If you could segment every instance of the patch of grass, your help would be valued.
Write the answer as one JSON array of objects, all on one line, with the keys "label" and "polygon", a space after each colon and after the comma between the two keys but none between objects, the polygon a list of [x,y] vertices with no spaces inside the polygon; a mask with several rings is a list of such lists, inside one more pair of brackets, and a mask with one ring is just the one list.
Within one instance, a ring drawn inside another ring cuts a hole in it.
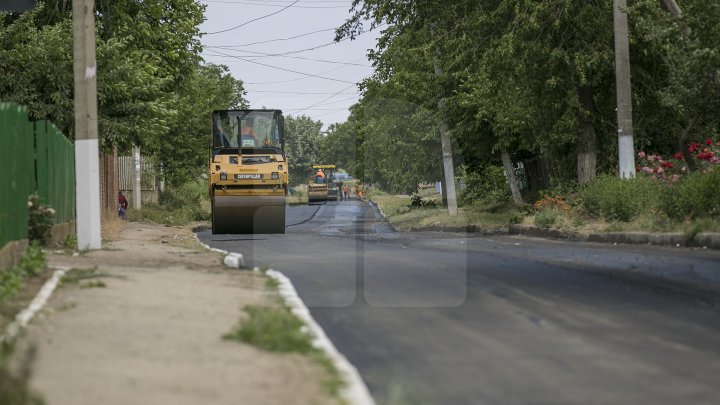
[{"label": "patch of grass", "polygon": [[95,280],[93,281],[86,282],[80,284],[80,288],[104,288],[108,286],[102,281],[100,280]]},{"label": "patch of grass", "polygon": [[266,282],[266,288],[270,289],[275,290],[279,287],[279,283],[277,279],[271,277],[267,277]]},{"label": "patch of grass", "polygon": [[210,221],[210,206],[207,181],[201,180],[195,180],[175,187],[169,187],[162,193],[159,204],[148,202],[144,202],[141,209],[128,209],[127,218],[131,221],[156,223],[171,226],[183,226],[195,221]]},{"label": "patch of grass", "polygon": [[309,353],[314,350],[310,335],[305,332],[303,323],[284,306],[247,306],[243,309],[250,315],[249,319],[241,324],[239,328],[225,335],[224,338],[238,340],[254,345],[268,351],[279,352],[288,352]]},{"label": "patch of grass", "polygon": [[106,284],[102,280],[95,280],[99,278],[111,277],[111,275],[104,273],[99,273],[97,267],[83,269],[73,268],[66,272],[61,280],[60,285],[79,285],[80,288],[99,288],[106,287]]},{"label": "patch of grass", "polygon": [[312,345],[312,338],[302,321],[293,314],[287,306],[247,306],[243,309],[248,313],[249,319],[242,323],[234,330],[224,335],[223,338],[229,340],[236,340],[247,343],[268,351],[286,353],[294,352],[307,355],[315,362],[322,367],[325,373],[322,384],[329,394],[337,396],[344,384],[337,370],[324,353]]},{"label": "patch of grass", "polygon": [[[116,213],[106,213],[102,216],[101,225],[101,232],[102,240],[107,241],[112,241],[119,240],[123,227],[123,222]],[[74,241],[74,250],[77,246],[76,239]]]},{"label": "patch of grass", "polygon": [[0,304],[15,296],[22,286],[25,279],[29,277],[35,277],[42,273],[46,267],[46,261],[39,242],[33,241],[27,248],[23,254],[17,266],[4,269],[0,269]]},{"label": "patch of grass", "polygon": [[432,226],[449,226],[453,227],[474,225],[480,228],[497,229],[504,227],[512,221],[518,221],[522,218],[518,210],[511,208],[506,208],[502,210],[489,211],[483,207],[469,206],[460,208],[457,216],[450,216],[446,208],[439,206],[441,196],[432,189],[426,189],[417,194],[427,200],[433,200],[438,202],[438,207],[427,207],[411,208],[411,197],[402,195],[390,195],[382,193],[378,193],[374,190],[369,194],[371,199],[379,205],[389,222],[398,229],[405,231],[415,228],[420,228]]}]

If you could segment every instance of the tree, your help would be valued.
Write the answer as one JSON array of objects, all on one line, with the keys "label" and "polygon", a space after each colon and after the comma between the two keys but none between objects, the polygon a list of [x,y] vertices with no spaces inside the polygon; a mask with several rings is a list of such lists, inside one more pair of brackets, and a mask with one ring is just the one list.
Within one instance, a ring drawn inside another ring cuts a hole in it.
[{"label": "tree", "polygon": [[322,137],[321,133],[322,125],[322,121],[314,121],[309,117],[305,115],[299,116],[289,116],[285,118],[286,147],[285,151],[288,159],[288,168],[290,179],[290,185],[296,185],[306,182],[307,178],[307,172],[313,164],[319,164],[324,162],[318,162],[321,141]]}]

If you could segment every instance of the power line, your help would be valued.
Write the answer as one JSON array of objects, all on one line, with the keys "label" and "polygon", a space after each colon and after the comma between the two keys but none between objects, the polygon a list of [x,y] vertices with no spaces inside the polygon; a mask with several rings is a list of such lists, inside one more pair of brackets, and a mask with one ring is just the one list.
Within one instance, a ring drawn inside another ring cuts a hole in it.
[{"label": "power line", "polygon": [[[237,45],[228,45],[224,46],[229,48],[236,47],[243,47],[260,44],[290,40],[310,35],[322,32],[335,31],[335,28],[327,28],[329,29],[324,29],[305,33],[290,37],[281,38],[266,40]],[[205,45],[204,48],[213,48],[222,46]]]},{"label": "power line", "polygon": [[244,26],[253,22],[272,16],[281,12],[291,7],[301,0],[296,0],[290,4],[279,10],[269,14],[252,19],[237,26],[223,30],[214,32],[206,33],[200,33],[203,35],[211,35],[231,31]]},{"label": "power line", "polygon": [[[330,102],[318,104],[314,107],[330,105],[341,102],[352,100],[357,100],[357,96],[349,98],[347,98]],[[311,110],[329,110],[334,109],[334,107],[332,108],[311,108],[299,109],[301,108],[295,109],[288,109],[285,111],[290,111]]]},{"label": "power line", "polygon": [[[211,3],[215,3],[234,4],[255,6],[266,7],[282,7],[288,3],[282,4],[273,4],[253,2],[233,1],[215,1],[205,0],[206,2]],[[345,6],[337,5],[339,6],[325,5],[319,5],[313,6],[312,4],[307,6],[295,6],[295,8],[306,9],[327,9],[348,8],[349,5]]]},{"label": "power line", "polygon": [[231,55],[221,53],[217,51],[212,51],[223,56],[230,57],[250,63],[258,64],[259,65],[289,72],[299,74],[306,76],[319,78],[327,80],[353,84],[354,85],[357,83],[348,81],[326,77],[318,75],[301,72],[289,69],[263,63]]},{"label": "power line", "polygon": [[335,97],[341,93],[346,91],[352,87],[356,85],[357,84],[354,84],[334,94],[329,97],[318,102],[308,106],[305,108],[298,111],[297,113],[305,111],[309,109],[317,106]]},{"label": "power line", "polygon": [[[345,39],[337,42],[333,41],[319,45],[308,48],[280,53],[274,54],[267,54],[273,56],[280,56],[284,55],[300,53],[314,50],[332,45],[336,44],[345,40]],[[212,49],[220,49],[232,51],[244,51],[235,49],[237,47],[213,46]],[[206,47],[209,48],[211,47]]]},{"label": "power line", "polygon": [[[324,95],[337,94],[330,92],[309,92],[287,91],[283,91],[261,90],[257,90],[245,89],[251,93],[267,93],[288,94],[311,95]],[[342,94],[357,94],[357,92],[353,93],[348,92],[346,93],[339,93]]]},{"label": "power line", "polygon": [[372,67],[369,65],[361,64],[353,62],[335,61],[321,59],[296,56],[280,55],[275,55],[261,52],[245,51],[249,52],[261,55],[262,56],[248,55],[233,55],[239,57],[246,58],[254,60],[265,58],[278,57],[305,60],[316,62],[354,66],[365,67]]}]

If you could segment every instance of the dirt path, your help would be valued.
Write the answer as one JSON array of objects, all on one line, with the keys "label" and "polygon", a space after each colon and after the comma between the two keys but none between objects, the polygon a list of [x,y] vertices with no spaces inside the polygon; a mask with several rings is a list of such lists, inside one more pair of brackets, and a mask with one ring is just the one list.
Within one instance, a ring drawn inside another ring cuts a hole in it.
[{"label": "dirt path", "polygon": [[52,265],[96,270],[102,277],[82,280],[59,287],[47,307],[31,325],[23,342],[37,345],[38,351],[32,383],[50,405],[73,404],[240,404],[332,403],[320,386],[321,368],[306,357],[265,352],[248,345],[220,338],[244,317],[242,307],[249,304],[266,303],[272,298],[265,289],[265,279],[247,272],[229,270],[220,266],[220,255],[200,249],[189,231],[185,229],[127,223],[120,240],[108,244],[105,249],[76,257],[52,254],[48,259]]}]

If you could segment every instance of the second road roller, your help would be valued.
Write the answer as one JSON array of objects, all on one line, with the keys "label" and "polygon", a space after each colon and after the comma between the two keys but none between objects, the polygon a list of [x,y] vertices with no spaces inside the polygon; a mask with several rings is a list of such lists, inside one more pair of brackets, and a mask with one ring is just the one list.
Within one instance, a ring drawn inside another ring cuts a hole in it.
[{"label": "second road roller", "polygon": [[285,154],[284,119],[281,110],[220,110],[212,112],[212,133],[209,184],[212,214],[212,234],[252,234],[285,233],[285,211],[288,186],[288,166]]},{"label": "second road roller", "polygon": [[310,173],[308,177],[308,201],[312,202],[334,200],[338,200],[339,193],[337,184],[335,182],[335,175],[336,165],[312,165],[310,169]]}]

